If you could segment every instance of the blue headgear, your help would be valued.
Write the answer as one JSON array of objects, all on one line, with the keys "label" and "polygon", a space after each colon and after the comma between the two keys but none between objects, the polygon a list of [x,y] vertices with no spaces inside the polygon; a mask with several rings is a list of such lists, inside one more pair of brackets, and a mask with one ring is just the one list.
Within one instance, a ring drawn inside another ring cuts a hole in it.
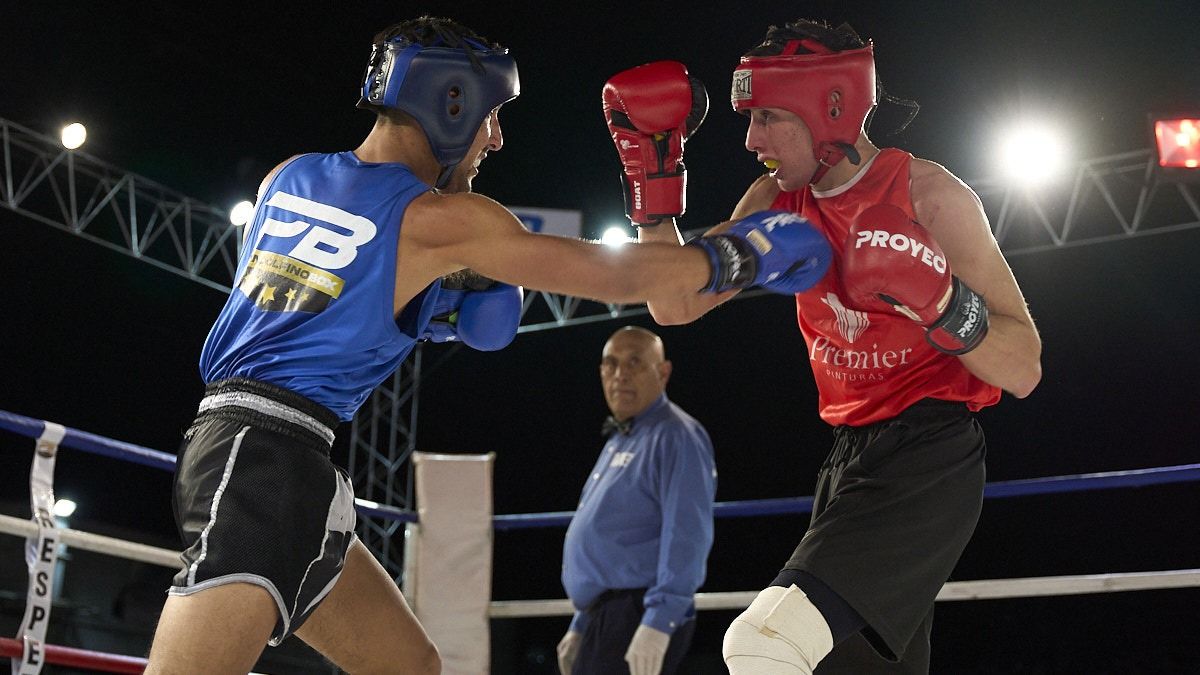
[{"label": "blue headgear", "polygon": [[442,171],[438,178],[437,187],[444,187],[454,169],[464,158],[481,125],[493,109],[519,96],[519,80],[515,61],[505,49],[491,49],[472,40],[464,40],[464,47],[422,46],[401,36],[374,46],[361,92],[363,103],[401,110],[415,118],[424,131]]}]

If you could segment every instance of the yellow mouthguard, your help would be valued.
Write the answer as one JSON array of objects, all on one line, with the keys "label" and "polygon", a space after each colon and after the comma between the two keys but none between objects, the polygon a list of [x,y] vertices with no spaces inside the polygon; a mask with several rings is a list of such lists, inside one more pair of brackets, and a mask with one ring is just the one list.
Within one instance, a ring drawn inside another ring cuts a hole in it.
[{"label": "yellow mouthguard", "polygon": [[779,162],[776,160],[771,159],[763,161],[764,165],[770,170],[776,170],[779,166]]}]

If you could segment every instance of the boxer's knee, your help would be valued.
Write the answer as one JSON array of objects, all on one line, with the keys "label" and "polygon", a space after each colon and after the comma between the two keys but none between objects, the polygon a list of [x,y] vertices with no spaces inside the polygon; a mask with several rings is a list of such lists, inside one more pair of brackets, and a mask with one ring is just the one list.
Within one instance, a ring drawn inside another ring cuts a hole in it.
[{"label": "boxer's knee", "polygon": [[723,657],[731,675],[741,675],[770,673],[780,675],[811,674],[819,661],[831,651],[834,645],[830,629],[821,613],[797,586],[785,587],[772,586],[760,592],[748,608],[734,620],[725,634],[722,649]]}]

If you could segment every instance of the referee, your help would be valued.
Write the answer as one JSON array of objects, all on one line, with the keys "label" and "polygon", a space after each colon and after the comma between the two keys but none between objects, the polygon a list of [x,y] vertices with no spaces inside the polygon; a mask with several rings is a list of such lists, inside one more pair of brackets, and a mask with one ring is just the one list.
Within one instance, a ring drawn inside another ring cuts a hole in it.
[{"label": "referee", "polygon": [[694,630],[694,593],[705,579],[706,559],[713,540],[713,506],[716,482],[712,445],[702,425],[666,398],[665,389],[671,370],[660,338],[649,330],[627,326],[614,333],[603,348],[600,372],[605,397],[611,412],[604,429],[608,439],[587,481],[564,542],[562,583],[576,611],[569,629],[557,647],[560,672],[573,675],[604,674],[654,675],[675,673],[685,656]]}]

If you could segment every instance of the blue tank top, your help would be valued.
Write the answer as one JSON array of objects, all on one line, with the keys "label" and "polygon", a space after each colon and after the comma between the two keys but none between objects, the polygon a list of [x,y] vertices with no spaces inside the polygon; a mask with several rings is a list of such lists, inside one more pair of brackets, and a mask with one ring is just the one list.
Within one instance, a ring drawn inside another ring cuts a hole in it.
[{"label": "blue tank top", "polygon": [[238,375],[268,382],[300,394],[332,410],[343,422],[350,419],[372,391],[401,364],[428,323],[441,286],[436,281],[410,302],[398,320],[393,313],[398,235],[404,211],[413,199],[430,189],[403,164],[373,164],[360,161],[352,152],[298,156],[277,172],[257,204],[239,261],[238,282],[208,336],[199,363],[205,384]]}]

